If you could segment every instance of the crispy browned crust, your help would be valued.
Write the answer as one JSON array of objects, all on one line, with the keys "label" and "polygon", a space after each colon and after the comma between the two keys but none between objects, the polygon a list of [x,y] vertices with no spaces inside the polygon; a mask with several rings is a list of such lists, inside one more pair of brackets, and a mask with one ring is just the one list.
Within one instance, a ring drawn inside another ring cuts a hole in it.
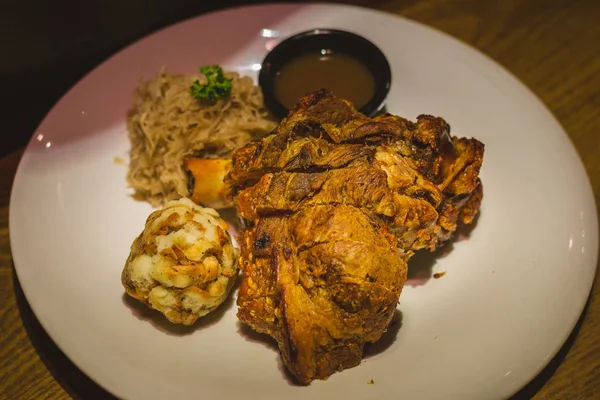
[{"label": "crispy browned crust", "polygon": [[379,339],[393,316],[407,273],[406,262],[415,251],[426,248],[432,250],[451,237],[459,222],[470,223],[480,208],[483,191],[478,175],[483,158],[484,145],[474,139],[460,139],[450,136],[450,126],[441,118],[423,115],[414,122],[387,114],[370,119],[358,112],[347,102],[323,90],[305,96],[269,137],[249,144],[234,154],[232,169],[225,179],[228,195],[236,204],[245,226],[241,240],[241,266],[243,277],[238,299],[238,318],[257,331],[271,335],[278,343],[285,364],[301,383],[307,384],[314,379],[325,379],[334,372],[360,364],[364,344]]}]

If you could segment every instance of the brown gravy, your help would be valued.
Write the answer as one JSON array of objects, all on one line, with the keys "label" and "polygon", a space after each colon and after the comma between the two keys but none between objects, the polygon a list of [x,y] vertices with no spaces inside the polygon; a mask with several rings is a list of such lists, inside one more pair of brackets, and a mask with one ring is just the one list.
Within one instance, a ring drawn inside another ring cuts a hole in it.
[{"label": "brown gravy", "polygon": [[318,53],[308,53],[290,59],[276,74],[274,81],[274,91],[277,99],[284,107],[291,109],[306,93],[324,88],[330,90],[336,95],[349,101],[359,110],[371,100],[375,93],[375,81],[373,75],[367,67],[355,58],[341,53],[331,53],[323,50]]}]

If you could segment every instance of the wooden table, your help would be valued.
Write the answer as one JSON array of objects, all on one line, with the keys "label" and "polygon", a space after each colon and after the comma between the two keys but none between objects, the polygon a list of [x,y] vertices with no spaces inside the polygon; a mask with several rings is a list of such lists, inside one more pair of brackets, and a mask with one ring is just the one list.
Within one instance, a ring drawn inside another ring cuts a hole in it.
[{"label": "wooden table", "polygon": [[[600,204],[600,46],[600,2],[593,0],[572,1],[568,0],[519,0],[492,2],[484,1],[410,0],[384,1],[353,1],[353,2],[411,18],[446,32],[476,47],[506,67],[535,92],[561,122],[582,157],[593,186],[597,204]],[[9,194],[13,175],[23,149],[0,158],[0,399],[19,399],[112,398],[73,365],[50,340],[39,324],[25,300],[14,272],[9,244],[8,215]],[[560,352],[544,371],[516,395],[514,399],[600,399],[600,275],[597,275],[590,299],[577,327]]]}]

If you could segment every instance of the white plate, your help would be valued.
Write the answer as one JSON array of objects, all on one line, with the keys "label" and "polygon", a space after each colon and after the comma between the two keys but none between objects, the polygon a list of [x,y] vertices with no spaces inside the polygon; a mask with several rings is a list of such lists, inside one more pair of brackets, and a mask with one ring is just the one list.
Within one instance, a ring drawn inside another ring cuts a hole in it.
[{"label": "white plate", "polygon": [[[580,315],[592,283],[597,260],[598,230],[594,199],[586,174],[573,146],[555,119],[521,83],[486,57],[453,39],[414,22],[366,9],[336,5],[264,5],[209,14],[172,26],[133,44],[96,68],[62,98],[35,132],[17,172],[10,209],[11,243],[18,277],[32,309],[56,344],[89,376],[114,394],[127,399],[206,398],[312,399],[327,398],[483,399],[508,397],[534,377],[560,348]],[[376,43],[388,55],[393,71],[393,87],[388,102],[388,111],[413,119],[421,112],[442,116],[452,125],[452,134],[479,138],[487,145],[482,176],[485,194],[481,215],[469,239],[456,242],[450,254],[434,262],[433,271],[448,271],[444,278],[406,285],[399,307],[402,318],[386,338],[383,348],[361,365],[305,387],[292,386],[282,370],[276,350],[238,329],[233,302],[191,330],[172,328],[161,318],[124,300],[119,276],[133,239],[142,229],[151,206],[132,200],[125,181],[126,167],[114,163],[115,156],[127,158],[128,147],[124,117],[139,78],[150,78],[165,64],[171,72],[193,72],[201,64],[216,63],[257,76],[253,69],[276,40],[315,26],[353,30]],[[264,28],[279,32],[279,38],[261,37]]]}]

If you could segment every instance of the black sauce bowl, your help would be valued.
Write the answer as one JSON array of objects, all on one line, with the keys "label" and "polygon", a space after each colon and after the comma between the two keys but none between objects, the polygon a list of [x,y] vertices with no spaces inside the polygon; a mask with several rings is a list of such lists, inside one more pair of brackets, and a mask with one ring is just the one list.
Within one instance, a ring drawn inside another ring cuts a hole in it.
[{"label": "black sauce bowl", "polygon": [[309,52],[317,52],[323,49],[353,57],[365,65],[374,77],[375,83],[375,92],[373,96],[359,111],[368,116],[372,116],[382,109],[391,86],[391,70],[387,59],[381,50],[371,42],[363,37],[347,31],[332,29],[315,29],[299,33],[285,39],[269,52],[262,63],[258,81],[263,93],[265,105],[276,117],[283,118],[290,111],[277,100],[274,89],[274,82],[276,74],[287,62],[293,58]]}]

